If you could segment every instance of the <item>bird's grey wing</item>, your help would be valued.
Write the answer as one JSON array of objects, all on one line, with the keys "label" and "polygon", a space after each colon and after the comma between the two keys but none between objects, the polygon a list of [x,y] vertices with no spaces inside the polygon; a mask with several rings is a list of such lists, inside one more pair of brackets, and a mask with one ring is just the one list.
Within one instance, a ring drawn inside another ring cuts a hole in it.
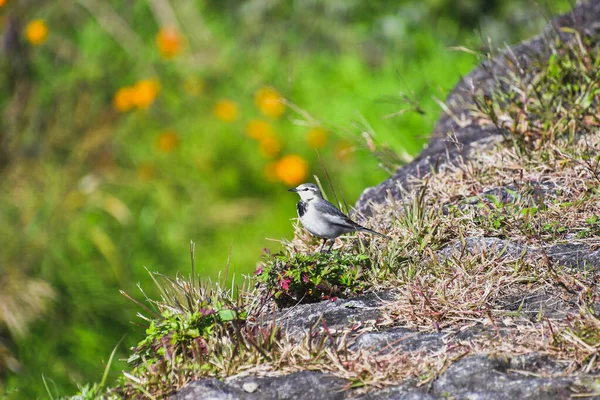
[{"label": "bird's grey wing", "polygon": [[353,229],[360,228],[362,227],[356,223],[343,213],[331,203],[323,199],[319,199],[312,202],[317,211],[325,218],[331,223],[337,225]]}]

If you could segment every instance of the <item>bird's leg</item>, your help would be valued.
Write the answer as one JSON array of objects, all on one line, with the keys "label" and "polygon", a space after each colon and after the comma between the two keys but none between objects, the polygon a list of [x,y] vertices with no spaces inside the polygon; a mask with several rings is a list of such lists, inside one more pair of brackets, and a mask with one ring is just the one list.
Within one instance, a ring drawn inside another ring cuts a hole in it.
[{"label": "bird's leg", "polygon": [[331,244],[327,252],[330,253],[334,244],[335,244],[335,239],[336,238],[332,239]]},{"label": "bird's leg", "polygon": [[322,252],[325,244],[326,243],[328,239],[326,238],[324,238],[323,241],[322,245],[319,251],[320,252]]}]

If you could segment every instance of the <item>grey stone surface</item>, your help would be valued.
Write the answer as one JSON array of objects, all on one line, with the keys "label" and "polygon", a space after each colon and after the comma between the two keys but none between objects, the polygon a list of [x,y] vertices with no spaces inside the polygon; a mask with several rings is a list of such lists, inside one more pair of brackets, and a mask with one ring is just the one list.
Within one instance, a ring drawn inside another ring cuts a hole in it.
[{"label": "grey stone surface", "polygon": [[[337,299],[333,301],[325,301],[318,303],[300,305],[278,312],[276,318],[285,328],[288,334],[292,336],[299,336],[304,334],[311,326],[320,327],[325,326],[330,329],[340,329],[348,326],[356,322],[375,321],[380,317],[380,313],[379,308],[384,304],[385,300],[391,299],[393,295],[390,291],[381,293],[372,293],[355,297],[351,299]],[[265,321],[271,320],[272,316],[266,316]]]},{"label": "grey stone surface", "polygon": [[412,389],[404,386],[398,386],[370,392],[355,398],[358,400],[436,400],[440,398],[416,389]]},{"label": "grey stone surface", "polygon": [[432,394],[442,397],[451,395],[454,399],[509,400],[515,399],[528,400],[550,400],[571,399],[571,389],[574,383],[572,379],[564,378],[542,378],[524,374],[509,372],[511,364],[509,360],[497,359],[485,356],[473,356],[461,360],[451,365],[445,373],[432,384]]},{"label": "grey stone surface", "polygon": [[195,381],[188,384],[174,396],[171,398],[179,400],[235,400],[240,398],[243,394],[242,392],[217,379],[203,379],[205,380]]},{"label": "grey stone surface", "polygon": [[[337,400],[345,399],[348,393],[343,390],[348,383],[346,380],[312,371],[302,371],[287,375],[274,377],[233,377],[224,382],[213,379],[192,382],[174,396],[171,400],[255,400],[266,399],[289,400]],[[248,383],[252,383],[254,391],[248,392],[245,388],[249,387]]]},{"label": "grey stone surface", "polygon": [[[546,373],[559,370],[555,363],[544,356],[533,354],[512,358],[498,358],[487,356],[473,356],[462,359],[451,365],[444,374],[430,384],[417,387],[414,382],[363,393],[348,389],[349,382],[342,379],[311,371],[304,371],[277,377],[233,377],[223,382],[213,379],[209,379],[190,383],[171,399],[175,400],[230,400],[234,399],[247,400],[269,399],[292,400],[348,399],[367,400],[425,400],[448,399],[509,400],[555,400],[570,399],[574,388],[580,384],[572,378],[555,378],[543,377]],[[252,383],[253,391],[249,392],[243,389]],[[600,396],[590,396],[591,400]]]}]

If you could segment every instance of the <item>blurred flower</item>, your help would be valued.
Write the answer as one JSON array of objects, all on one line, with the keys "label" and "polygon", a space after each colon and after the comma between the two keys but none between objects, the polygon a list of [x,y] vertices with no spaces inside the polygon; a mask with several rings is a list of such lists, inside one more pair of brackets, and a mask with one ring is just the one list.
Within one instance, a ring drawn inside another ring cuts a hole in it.
[{"label": "blurred flower", "polygon": [[285,106],[282,102],[283,98],[278,91],[273,88],[269,87],[263,87],[258,90],[255,94],[255,103],[259,110],[265,115],[269,117],[275,118],[279,118],[285,111]]},{"label": "blurred flower", "polygon": [[48,28],[45,22],[39,18],[28,23],[25,29],[25,34],[27,39],[31,44],[35,45],[39,45],[46,41],[48,34]]},{"label": "blurred flower", "polygon": [[338,142],[335,148],[335,150],[336,158],[340,161],[349,162],[352,156],[352,152],[354,151],[354,145],[350,142],[345,140],[341,140],[343,141]]},{"label": "blurred flower", "polygon": [[308,173],[308,164],[303,158],[297,155],[286,155],[277,162],[275,167],[277,178],[287,185],[292,186],[298,185],[304,181]]},{"label": "blurred flower", "polygon": [[263,174],[266,179],[270,182],[274,182],[278,181],[278,178],[276,168],[277,164],[276,162],[272,162],[268,164],[263,168]]},{"label": "blurred flower", "polygon": [[160,90],[160,85],[158,81],[154,79],[146,79],[138,82],[132,89],[132,96],[133,102],[137,107],[141,109],[145,109],[149,108],[154,101]]},{"label": "blurred flower", "polygon": [[182,38],[178,31],[173,27],[162,27],[156,36],[156,44],[162,57],[168,59],[175,57],[181,50],[182,46]]},{"label": "blurred flower", "polygon": [[267,158],[273,158],[277,156],[281,150],[281,146],[280,142],[275,135],[271,134],[265,136],[260,139],[260,151],[263,156]]},{"label": "blurred flower", "polygon": [[123,87],[118,90],[115,94],[113,100],[113,104],[116,109],[121,112],[125,112],[129,110],[134,107],[134,93],[133,88],[129,87]]},{"label": "blurred flower", "polygon": [[239,110],[237,105],[234,101],[225,99],[217,102],[215,106],[213,111],[215,116],[220,120],[226,122],[232,122],[237,119]]},{"label": "blurred flower", "polygon": [[136,173],[138,179],[145,182],[149,181],[153,179],[155,175],[155,169],[154,165],[148,162],[141,162],[137,168]]},{"label": "blurred flower", "polygon": [[196,77],[192,77],[187,79],[184,83],[184,90],[189,94],[193,96],[197,96],[201,95],[204,90],[204,85],[205,87],[204,81],[200,78]]},{"label": "blurred flower", "polygon": [[172,131],[166,131],[159,135],[156,140],[155,145],[158,150],[164,153],[169,153],[173,151],[178,147],[180,143],[180,139],[178,134]]},{"label": "blurred flower", "polygon": [[316,127],[311,129],[307,134],[306,138],[308,145],[312,148],[318,149],[324,147],[326,144],[328,139],[326,130],[320,127]]},{"label": "blurred flower", "polygon": [[0,0],[0,7],[4,6],[6,4],[7,0]]},{"label": "blurred flower", "polygon": [[256,140],[260,140],[266,136],[270,135],[274,135],[273,129],[269,123],[263,120],[253,119],[248,122],[246,126],[246,134],[251,138]]}]

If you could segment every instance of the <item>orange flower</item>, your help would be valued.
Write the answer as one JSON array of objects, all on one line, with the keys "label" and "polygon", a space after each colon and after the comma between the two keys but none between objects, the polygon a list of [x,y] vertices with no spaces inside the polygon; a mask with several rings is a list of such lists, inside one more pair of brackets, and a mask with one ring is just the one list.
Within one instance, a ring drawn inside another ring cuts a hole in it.
[{"label": "orange flower", "polygon": [[234,101],[225,99],[217,102],[215,105],[213,112],[216,117],[220,120],[226,122],[231,122],[235,121],[238,117],[239,110],[237,105]]},{"label": "orange flower", "polygon": [[179,135],[177,133],[170,131],[166,131],[159,135],[155,141],[155,145],[158,150],[164,153],[169,153],[173,151],[179,147],[180,141]]},{"label": "orange flower", "polygon": [[113,98],[113,104],[116,109],[121,112],[125,112],[129,110],[135,106],[133,97],[134,93],[133,88],[129,87],[123,87],[118,90],[115,94]]},{"label": "orange flower", "polygon": [[45,22],[39,18],[28,23],[25,29],[25,35],[27,39],[31,44],[35,45],[39,45],[45,42],[47,38],[48,34],[48,28]]},{"label": "orange flower", "polygon": [[338,142],[335,148],[335,150],[336,158],[341,161],[345,162],[350,161],[354,147],[352,143],[348,141],[343,140],[339,142]]},{"label": "orange flower", "polygon": [[302,157],[293,154],[291,155],[287,155],[283,157],[276,163],[275,170],[278,179],[289,186],[295,186],[301,183],[306,179],[308,172],[308,164]]},{"label": "orange flower", "polygon": [[7,0],[0,0],[0,7],[4,6],[6,4]]},{"label": "orange flower", "polygon": [[156,44],[162,57],[168,59],[175,57],[181,50],[182,46],[182,38],[178,31],[173,27],[162,27],[156,36]]},{"label": "orange flower", "polygon": [[246,134],[251,138],[256,140],[260,140],[265,137],[274,134],[273,129],[269,123],[265,121],[257,119],[253,119],[248,122],[246,126]]},{"label": "orange flower", "polygon": [[316,149],[324,147],[326,144],[328,139],[326,130],[320,127],[316,127],[311,129],[307,134],[306,139],[309,146]]},{"label": "orange flower", "polygon": [[267,135],[260,139],[260,151],[263,156],[267,158],[273,158],[278,155],[281,149],[281,145],[278,139],[273,135]]},{"label": "orange flower", "polygon": [[278,91],[273,88],[269,87],[263,87],[258,90],[255,94],[255,104],[263,114],[269,117],[275,118],[279,118],[285,111],[285,106],[283,103],[283,98]]},{"label": "orange flower", "polygon": [[133,90],[132,95],[134,105],[141,109],[145,109],[149,108],[154,101],[160,90],[160,85],[158,81],[154,79],[146,79],[138,82],[132,89]]},{"label": "orange flower", "polygon": [[155,170],[154,165],[148,162],[143,162],[137,167],[136,174],[138,179],[145,182],[149,181],[153,179],[155,175]]}]

